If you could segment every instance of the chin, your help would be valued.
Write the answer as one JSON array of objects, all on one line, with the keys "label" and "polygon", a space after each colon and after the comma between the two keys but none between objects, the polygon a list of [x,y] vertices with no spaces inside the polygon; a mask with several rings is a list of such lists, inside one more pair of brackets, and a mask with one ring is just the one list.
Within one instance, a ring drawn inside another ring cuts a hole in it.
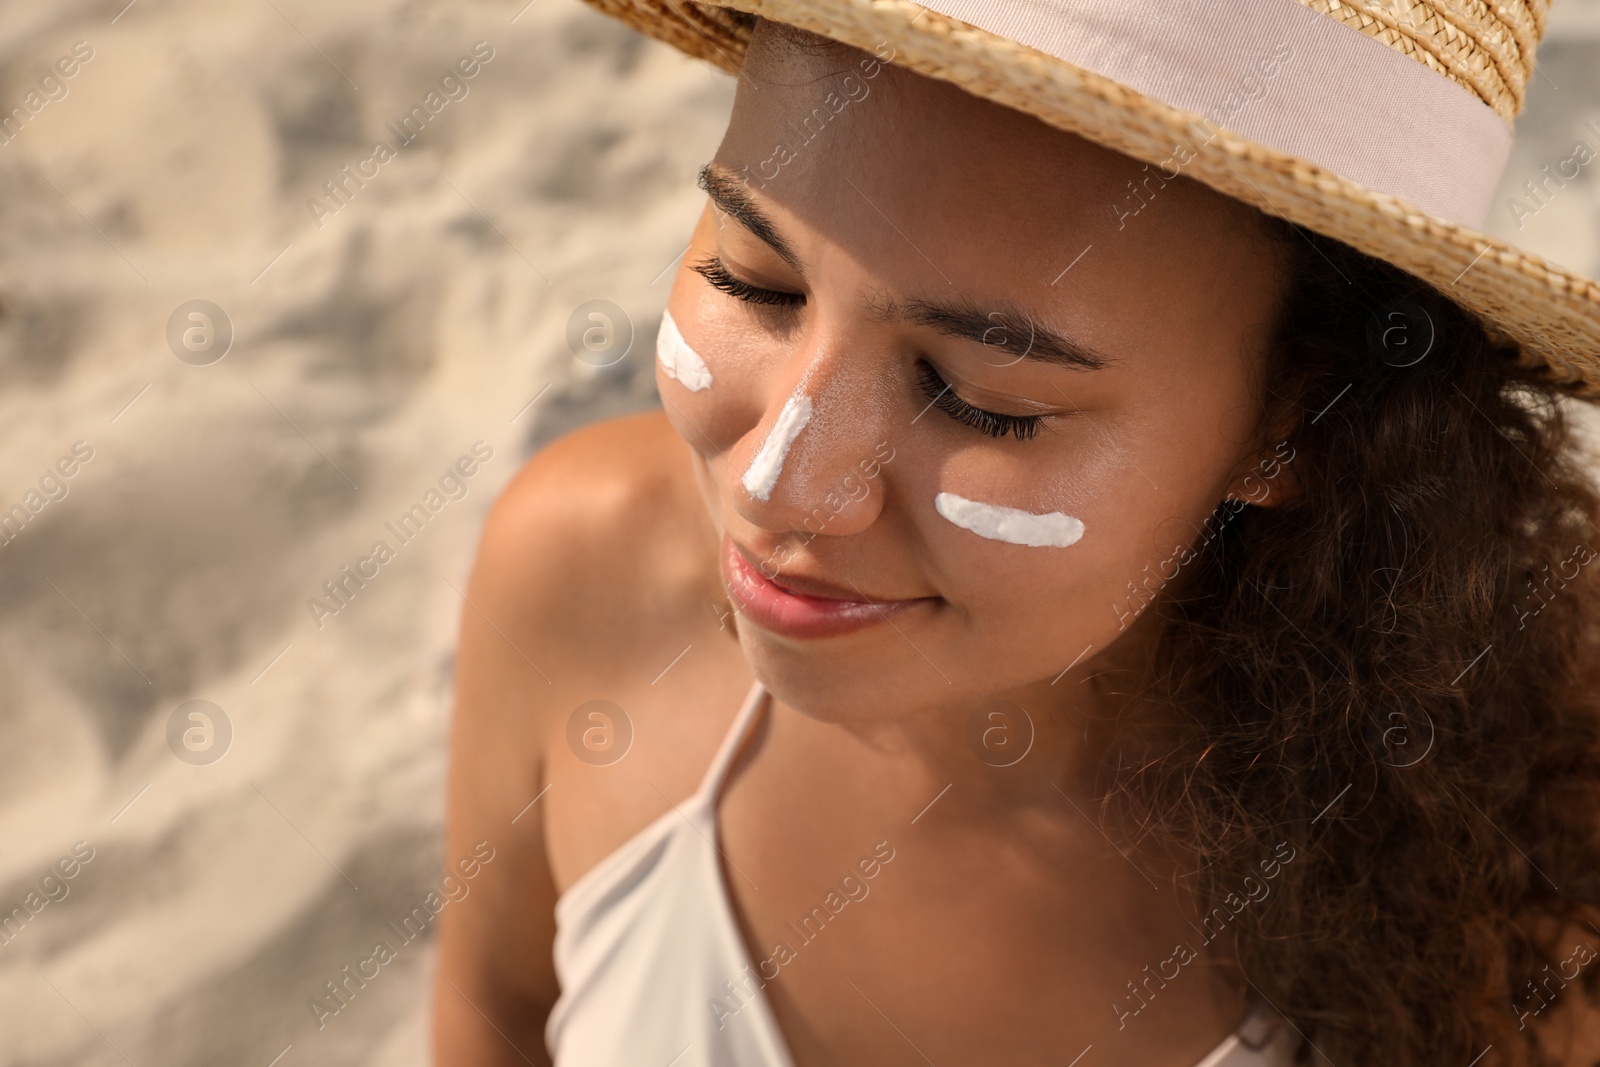
[{"label": "chin", "polygon": [[[878,642],[832,641],[789,642],[773,637],[742,621],[738,624],[740,645],[758,680],[779,700],[815,721],[838,724],[886,721],[942,705],[950,700],[950,687],[919,655],[910,663],[898,649],[887,649]],[[891,630],[890,634],[906,652],[912,652]]]}]

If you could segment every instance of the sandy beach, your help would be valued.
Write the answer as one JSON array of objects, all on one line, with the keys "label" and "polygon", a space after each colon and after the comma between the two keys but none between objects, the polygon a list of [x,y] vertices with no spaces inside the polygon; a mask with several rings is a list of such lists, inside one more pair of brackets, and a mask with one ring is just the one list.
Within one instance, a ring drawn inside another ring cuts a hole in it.
[{"label": "sandy beach", "polygon": [[[716,148],[735,82],[568,0],[362,0],[358,3],[63,0],[0,7],[0,107],[24,113],[0,131],[0,508],[25,512],[0,540],[0,912],[25,915],[0,934],[0,1067],[424,1065],[433,927],[421,920],[448,864],[439,839],[453,641],[475,540],[489,504],[522,462],[546,441],[590,421],[654,406],[653,343],[673,270],[703,199],[693,175]],[[1559,0],[1500,202],[1586,142],[1600,154],[1600,0]],[[1492,230],[1556,260],[1600,276],[1600,160],[1535,205],[1496,208]],[[616,361],[575,358],[569,327],[598,309],[618,331]]]}]

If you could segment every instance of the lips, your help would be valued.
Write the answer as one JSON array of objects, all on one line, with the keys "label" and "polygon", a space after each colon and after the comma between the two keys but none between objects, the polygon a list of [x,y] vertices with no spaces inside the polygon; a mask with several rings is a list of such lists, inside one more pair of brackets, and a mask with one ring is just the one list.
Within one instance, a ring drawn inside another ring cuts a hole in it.
[{"label": "lips", "polygon": [[938,598],[877,601],[866,599],[853,589],[847,593],[838,586],[817,579],[781,574],[777,581],[768,579],[731,539],[724,536],[721,557],[723,580],[740,613],[759,627],[782,636],[798,638],[817,638],[839,636],[878,625]]}]

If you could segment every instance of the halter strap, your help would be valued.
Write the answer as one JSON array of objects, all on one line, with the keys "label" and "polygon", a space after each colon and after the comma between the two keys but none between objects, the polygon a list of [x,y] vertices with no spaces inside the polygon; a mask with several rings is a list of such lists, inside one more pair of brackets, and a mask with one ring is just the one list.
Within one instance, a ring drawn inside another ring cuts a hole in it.
[{"label": "halter strap", "polygon": [[706,771],[696,795],[713,806],[724,779],[745,739],[767,700],[768,694],[758,679],[752,687]]}]

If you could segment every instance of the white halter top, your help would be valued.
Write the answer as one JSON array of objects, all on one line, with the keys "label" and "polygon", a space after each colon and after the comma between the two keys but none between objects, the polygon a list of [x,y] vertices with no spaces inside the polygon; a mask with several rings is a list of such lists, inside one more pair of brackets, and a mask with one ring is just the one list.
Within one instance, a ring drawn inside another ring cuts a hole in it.
[{"label": "white halter top", "polygon": [[[580,877],[556,902],[553,958],[561,993],[547,1021],[544,1040],[557,1067],[793,1067],[793,1061],[742,939],[720,868],[716,805],[724,778],[767,701],[764,687],[755,683],[694,794],[667,811]],[[1195,1067],[1284,1067],[1290,1063],[1296,1037],[1286,1026],[1271,1026],[1275,1014],[1261,1006]]]}]

